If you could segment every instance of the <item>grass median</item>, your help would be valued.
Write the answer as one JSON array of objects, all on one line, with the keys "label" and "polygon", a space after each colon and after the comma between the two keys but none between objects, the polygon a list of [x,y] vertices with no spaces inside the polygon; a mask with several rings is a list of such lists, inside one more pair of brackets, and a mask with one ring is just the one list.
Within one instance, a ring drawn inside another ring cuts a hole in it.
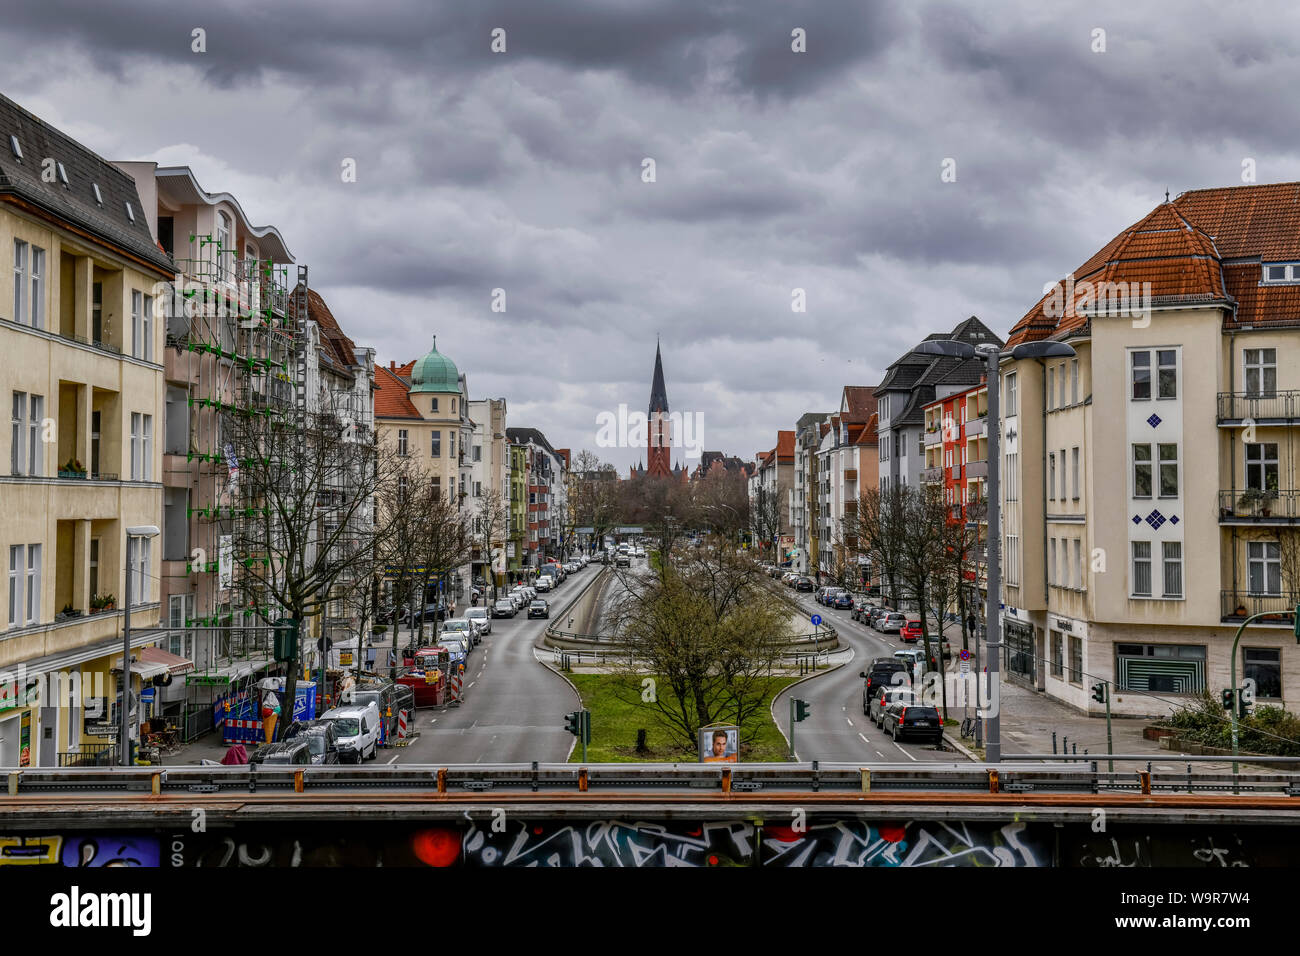
[{"label": "grass median", "polygon": [[[642,702],[636,686],[630,684],[627,678],[608,674],[569,674],[570,678],[582,697],[582,706],[591,712],[591,742],[588,748],[587,763],[638,762],[698,762],[696,749],[682,747],[659,721],[654,704]],[[770,715],[771,699],[798,677],[772,677],[757,715],[759,726],[746,747],[742,749],[741,760],[747,762],[779,762],[785,760],[786,742]],[[646,731],[646,751],[638,752],[636,747],[639,730]],[[582,749],[580,744],[574,748],[571,762],[581,762]],[[742,728],[742,734],[747,737],[749,728]]]}]

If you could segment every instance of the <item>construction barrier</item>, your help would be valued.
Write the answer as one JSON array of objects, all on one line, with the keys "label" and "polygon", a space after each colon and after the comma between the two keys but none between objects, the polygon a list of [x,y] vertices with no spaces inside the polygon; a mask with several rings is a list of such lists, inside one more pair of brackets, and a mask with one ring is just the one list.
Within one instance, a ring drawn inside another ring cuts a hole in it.
[{"label": "construction barrier", "polygon": [[378,746],[386,748],[390,746],[388,728],[392,713],[391,706],[381,718],[379,732]]},{"label": "construction barrier", "polygon": [[451,684],[450,702],[457,704],[461,703],[463,699],[462,686],[462,674],[458,671],[452,675]]},{"label": "construction barrier", "polygon": [[228,745],[237,743],[259,745],[265,742],[265,734],[264,723],[262,719],[226,718],[222,724],[222,742]]},{"label": "construction barrier", "polygon": [[403,709],[399,711],[398,726],[398,736],[399,740],[405,740],[408,735],[407,711]]}]

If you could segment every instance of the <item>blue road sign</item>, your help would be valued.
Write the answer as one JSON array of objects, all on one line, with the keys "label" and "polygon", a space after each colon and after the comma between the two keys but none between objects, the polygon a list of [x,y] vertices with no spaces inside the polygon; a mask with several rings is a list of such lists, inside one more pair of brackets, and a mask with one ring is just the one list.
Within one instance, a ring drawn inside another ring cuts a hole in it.
[{"label": "blue road sign", "polygon": [[817,614],[813,614],[811,617],[811,622],[814,627],[819,626],[822,621],[821,615]]},{"label": "blue road sign", "polygon": [[971,656],[969,650],[963,649],[960,653],[960,659],[964,661],[969,660]]}]

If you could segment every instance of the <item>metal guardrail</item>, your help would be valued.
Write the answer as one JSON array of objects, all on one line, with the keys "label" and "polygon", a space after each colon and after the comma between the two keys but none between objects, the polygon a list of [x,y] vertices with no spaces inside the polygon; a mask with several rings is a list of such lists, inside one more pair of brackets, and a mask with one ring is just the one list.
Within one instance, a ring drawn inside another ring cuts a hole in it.
[{"label": "metal guardrail", "polygon": [[[1002,794],[1199,793],[1234,790],[1245,796],[1300,796],[1300,774],[1281,773],[1251,774],[1139,771],[1103,772],[1059,759],[1038,767],[963,764],[924,766],[889,763],[814,763],[702,765],[604,764],[569,764],[346,766],[288,768],[202,767],[21,769],[8,772],[8,797],[82,793],[229,794],[256,792],[320,793],[363,790],[373,792],[432,791],[449,794],[490,791],[503,795],[510,792],[702,794],[769,791],[775,795],[823,793],[970,794]],[[1043,755],[1020,755],[1024,759],[1052,759]],[[1151,759],[1129,755],[1115,759]]]}]

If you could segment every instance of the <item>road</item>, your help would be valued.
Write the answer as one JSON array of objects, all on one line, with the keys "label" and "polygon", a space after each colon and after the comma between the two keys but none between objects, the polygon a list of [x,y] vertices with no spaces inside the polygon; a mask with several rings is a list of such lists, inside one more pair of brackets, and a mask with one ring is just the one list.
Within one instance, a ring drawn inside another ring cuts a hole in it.
[{"label": "road", "polygon": [[[849,762],[860,761],[944,762],[965,761],[964,755],[951,750],[936,750],[932,744],[921,742],[894,742],[862,712],[863,680],[858,676],[874,657],[891,657],[894,651],[911,645],[905,644],[895,635],[883,635],[866,625],[853,621],[848,610],[837,610],[818,605],[810,596],[802,594],[793,595],[810,616],[815,613],[836,626],[842,644],[853,649],[854,657],[849,664],[800,684],[778,695],[773,710],[783,730],[789,733],[789,697],[793,695],[811,703],[811,714],[795,728],[796,753],[801,761]],[[960,718],[960,708],[948,714]]]},{"label": "road", "polygon": [[[494,618],[491,631],[470,656],[464,679],[465,701],[457,707],[420,709],[414,726],[420,735],[407,747],[381,751],[376,763],[446,763],[566,762],[575,738],[564,729],[564,714],[579,708],[578,698],[564,679],[536,662],[532,649],[550,620],[528,619],[522,611],[513,618]],[[555,590],[544,595],[557,615],[599,571],[595,563],[571,575]]]}]

